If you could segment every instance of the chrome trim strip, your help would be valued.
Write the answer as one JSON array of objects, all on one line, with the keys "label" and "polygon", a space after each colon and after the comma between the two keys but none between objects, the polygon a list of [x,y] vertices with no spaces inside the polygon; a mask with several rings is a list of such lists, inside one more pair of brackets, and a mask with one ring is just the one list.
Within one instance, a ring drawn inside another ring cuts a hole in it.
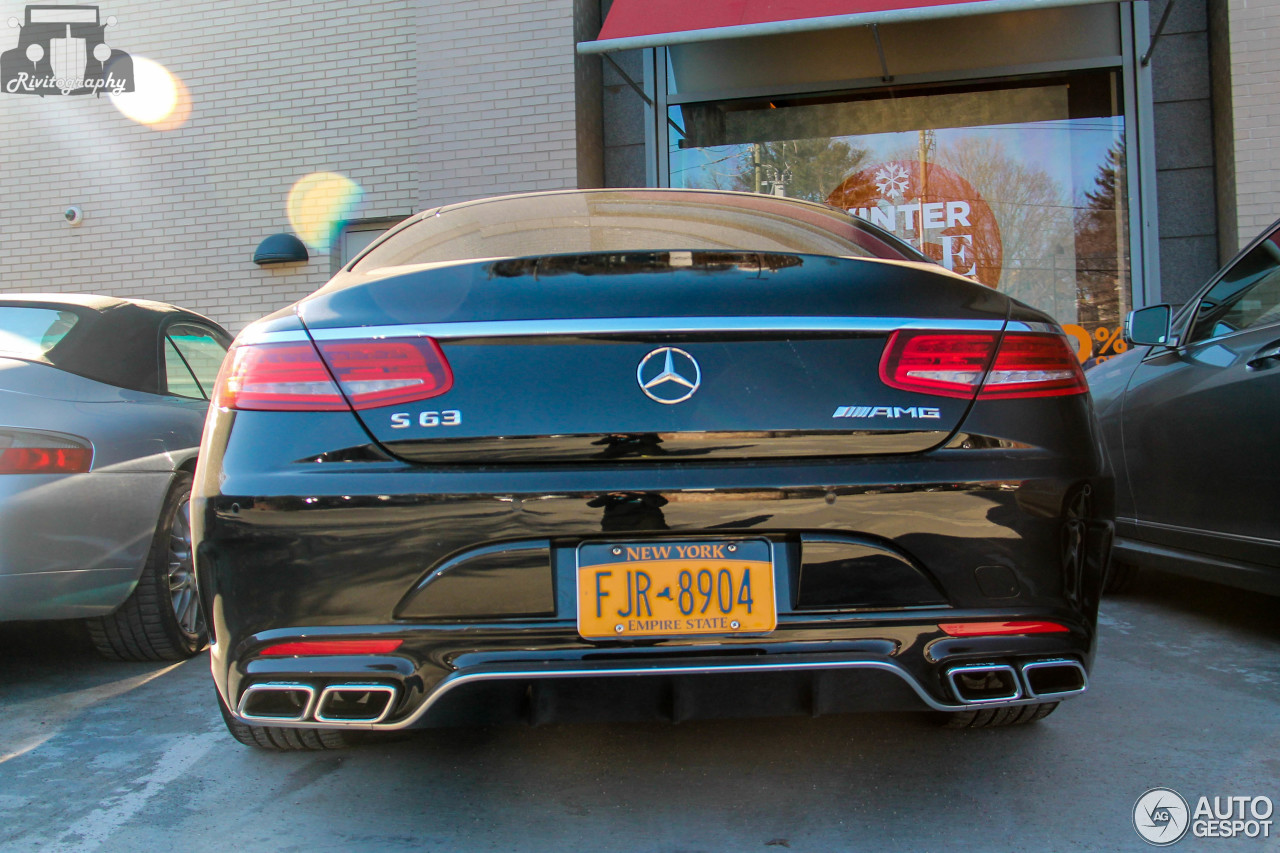
[{"label": "chrome trim strip", "polygon": [[[1001,331],[1005,326],[1004,320],[962,320],[954,319],[788,316],[784,317],[661,317],[512,320],[436,323],[318,329],[310,331],[316,340],[427,336],[439,339],[451,339],[477,337],[511,337],[710,332],[819,332],[886,333],[901,329],[961,331]],[[1040,331],[1032,326],[1047,326],[1017,321],[1007,324],[1014,331]]]},{"label": "chrome trim strip", "polygon": [[903,669],[895,664],[882,661],[836,661],[832,662],[809,662],[680,666],[676,665],[649,667],[621,666],[588,670],[569,669],[522,671],[518,670],[455,674],[443,680],[423,703],[410,717],[379,729],[408,727],[425,715],[431,708],[454,688],[475,682],[532,678],[562,678],[589,677],[744,673],[850,669],[876,669],[889,672],[902,678],[930,709],[956,711],[963,707],[946,705],[936,701]]},{"label": "chrome trim strip", "polygon": [[[1088,678],[1084,667],[1077,661],[1069,659],[1057,659],[1055,660],[1041,660],[1021,664],[1022,681],[1026,689],[1026,695],[1030,698],[1046,698],[1059,699],[1084,693],[1088,688]],[[1050,691],[1042,693],[1037,693],[1032,686],[1030,679],[1027,675],[1028,670],[1032,670],[1063,666],[1076,669],[1079,674],[1082,686],[1077,689],[1062,691]]]},{"label": "chrome trim strip", "polygon": [[[672,665],[644,667],[622,665],[618,666],[586,669],[519,669],[456,673],[438,682],[418,708],[406,718],[388,723],[327,723],[323,725],[382,731],[409,729],[455,688],[477,682],[525,679],[609,677],[620,676],[633,677],[651,675],[725,674],[827,670],[870,669],[889,672],[903,680],[930,710],[953,712],[966,710],[973,703],[948,704],[937,701],[902,667],[894,663],[880,660],[808,661],[777,663],[698,665]],[[990,699],[981,704],[994,705],[1032,704],[1036,699]],[[316,723],[270,721],[274,725],[285,727],[314,727]],[[1019,682],[1011,667],[1006,667],[1010,672],[1015,684]]]},{"label": "chrome trim strip", "polygon": [[[316,689],[306,683],[280,682],[267,682],[250,685],[243,693],[236,709],[236,716],[247,722],[268,724],[303,723],[309,718],[316,704]],[[300,691],[307,693],[307,701],[301,714],[294,717],[278,717],[249,714],[244,711],[248,701],[255,693],[278,692]]]},{"label": "chrome trim strip", "polygon": [[[979,705],[1002,704],[1014,702],[1023,698],[1022,683],[1013,667],[1009,665],[978,664],[952,667],[946,671],[947,678],[953,692],[958,700],[965,705]],[[965,699],[956,682],[956,675],[967,672],[1007,672],[1016,692],[1010,696],[994,697],[987,699]]]},{"label": "chrome trim strip", "polygon": [[[998,320],[968,320],[937,318],[887,318],[790,316],[786,317],[688,317],[600,318],[478,321],[328,328],[311,330],[314,340],[338,340],[380,338],[427,337],[444,340],[477,337],[513,337],[718,332],[817,332],[886,334],[898,330],[985,331],[998,332],[1006,328],[1005,322]],[[293,343],[308,341],[308,333],[301,330],[255,332],[249,327],[236,340],[236,344]],[[1007,331],[1062,334],[1060,327],[1052,323],[1012,321],[1007,324]]]},{"label": "chrome trim strip", "polygon": [[[397,688],[387,684],[340,683],[326,686],[322,692],[316,706],[314,717],[316,721],[331,725],[373,725],[381,722],[387,718],[393,710],[398,694]],[[324,716],[323,711],[326,701],[330,694],[340,691],[360,691],[373,693],[378,692],[388,694],[387,702],[382,712],[374,718],[353,720],[348,718],[332,718]]]},{"label": "chrome trim strip", "polygon": [[310,339],[305,330],[276,331],[257,331],[251,326],[242,331],[234,340],[234,344],[291,343],[305,342]]},{"label": "chrome trim strip", "polygon": [[1245,544],[1254,544],[1272,546],[1280,544],[1280,539],[1270,539],[1240,534],[1234,534],[1217,531],[1213,531],[1136,519],[1120,518],[1116,520],[1130,523],[1139,528],[1150,528],[1156,530],[1238,542]]},{"label": "chrome trim strip", "polygon": [[494,554],[503,554],[527,551],[550,551],[550,539],[529,539],[473,547],[449,557],[434,566],[397,605],[396,612],[398,619],[401,606],[422,591],[443,574],[474,559]]}]

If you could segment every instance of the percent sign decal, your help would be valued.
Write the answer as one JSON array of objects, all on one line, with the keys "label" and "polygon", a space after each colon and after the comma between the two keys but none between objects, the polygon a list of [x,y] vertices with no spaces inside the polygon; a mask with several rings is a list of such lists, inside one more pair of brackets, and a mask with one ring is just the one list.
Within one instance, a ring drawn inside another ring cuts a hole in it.
[{"label": "percent sign decal", "polygon": [[1127,352],[1127,344],[1121,337],[1121,330],[1117,328],[1111,331],[1104,327],[1098,327],[1094,333],[1095,339],[1101,343],[1095,351],[1099,355],[1105,354],[1109,351],[1116,355]]},{"label": "percent sign decal", "polygon": [[[1083,327],[1073,324],[1065,324],[1062,328],[1074,344],[1077,357],[1082,364],[1097,356],[1098,362],[1127,351],[1127,345],[1121,336],[1121,330],[1118,328],[1111,330],[1105,327],[1098,327],[1092,334]],[[1095,348],[1095,338],[1098,344]]]}]

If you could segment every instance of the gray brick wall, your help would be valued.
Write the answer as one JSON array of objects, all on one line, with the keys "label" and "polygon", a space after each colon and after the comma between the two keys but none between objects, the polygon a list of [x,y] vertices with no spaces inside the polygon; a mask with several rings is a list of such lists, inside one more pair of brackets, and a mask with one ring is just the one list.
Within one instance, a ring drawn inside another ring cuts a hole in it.
[{"label": "gray brick wall", "polygon": [[418,199],[421,208],[508,192],[577,187],[578,178],[575,111],[574,0],[475,0],[438,3],[421,0],[418,15],[419,92],[418,111],[423,132],[422,175]]},{"label": "gray brick wall", "polygon": [[619,66],[636,85],[644,86],[643,51],[633,50],[611,54],[618,67],[606,61],[603,76],[603,141],[605,186],[630,187],[645,186],[647,170],[645,146],[645,103],[642,97],[619,71]]},{"label": "gray brick wall", "polygon": [[[1215,156],[1206,0],[1177,0],[1153,53],[1152,72],[1161,282],[1161,300],[1183,302],[1219,267],[1215,183]],[[1155,0],[1149,5],[1153,33],[1170,0]]]},{"label": "gray brick wall", "polygon": [[1277,82],[1280,78],[1280,3],[1228,0],[1230,58],[1230,77],[1234,139],[1237,242],[1241,247],[1280,216],[1280,179],[1276,178],[1276,151],[1280,149],[1280,100],[1277,96]]},{"label": "gray brick wall", "polygon": [[[575,77],[577,186],[583,188],[604,186],[604,155],[602,143],[603,104],[602,99],[602,77],[604,60],[594,55],[576,55],[575,60]],[[574,0],[574,27],[573,38],[575,43],[595,39],[601,27],[602,18],[600,0]]]},{"label": "gray brick wall", "polygon": [[1234,152],[1234,114],[1231,89],[1231,54],[1228,0],[1207,0],[1208,11],[1212,97],[1213,140],[1215,156],[1215,189],[1218,217],[1218,261],[1222,265],[1235,254],[1240,246],[1238,230]]}]

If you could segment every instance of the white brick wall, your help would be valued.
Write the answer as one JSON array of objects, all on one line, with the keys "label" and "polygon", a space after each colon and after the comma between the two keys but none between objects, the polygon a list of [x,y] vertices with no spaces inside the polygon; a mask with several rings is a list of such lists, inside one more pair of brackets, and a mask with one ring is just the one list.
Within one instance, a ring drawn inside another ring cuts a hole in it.
[{"label": "white brick wall", "polygon": [[1229,15],[1237,200],[1237,219],[1241,246],[1280,216],[1280,180],[1276,179],[1276,152],[1280,150],[1280,90],[1276,87],[1280,76],[1280,4],[1269,0],[1230,0]]},{"label": "white brick wall", "polygon": [[528,190],[570,188],[577,185],[574,75],[573,0],[473,0],[466,2],[423,4],[419,14],[419,112],[423,129],[424,156],[419,204],[423,208],[490,195]]},{"label": "white brick wall", "polygon": [[[510,3],[467,0],[381,0],[313,2],[229,0],[215,4],[176,3],[171,0],[101,0],[101,15],[119,19],[107,36],[114,47],[158,61],[183,80],[192,98],[191,118],[178,130],[159,131],[131,122],[104,98],[0,94],[0,292],[77,291],[157,299],[191,307],[235,329],[314,290],[330,277],[330,255],[314,252],[307,265],[259,268],[250,261],[255,246],[268,235],[290,230],[285,199],[293,183],[310,172],[331,171],[347,175],[365,190],[359,218],[400,217],[429,205],[501,192],[573,186],[575,177],[572,0],[530,0]],[[65,225],[60,213],[69,204],[82,205],[87,218],[78,229]],[[22,0],[0,0],[0,20],[23,15]],[[16,31],[0,26],[0,51],[17,45]]]}]

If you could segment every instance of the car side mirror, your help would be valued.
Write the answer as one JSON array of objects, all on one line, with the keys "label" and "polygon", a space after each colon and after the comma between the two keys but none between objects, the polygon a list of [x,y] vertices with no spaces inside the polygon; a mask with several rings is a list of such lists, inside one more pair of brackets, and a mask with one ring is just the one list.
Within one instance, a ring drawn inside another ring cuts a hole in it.
[{"label": "car side mirror", "polygon": [[1154,346],[1171,345],[1170,325],[1172,313],[1171,305],[1160,304],[1131,311],[1126,317],[1124,329],[1124,337],[1129,344]]}]

